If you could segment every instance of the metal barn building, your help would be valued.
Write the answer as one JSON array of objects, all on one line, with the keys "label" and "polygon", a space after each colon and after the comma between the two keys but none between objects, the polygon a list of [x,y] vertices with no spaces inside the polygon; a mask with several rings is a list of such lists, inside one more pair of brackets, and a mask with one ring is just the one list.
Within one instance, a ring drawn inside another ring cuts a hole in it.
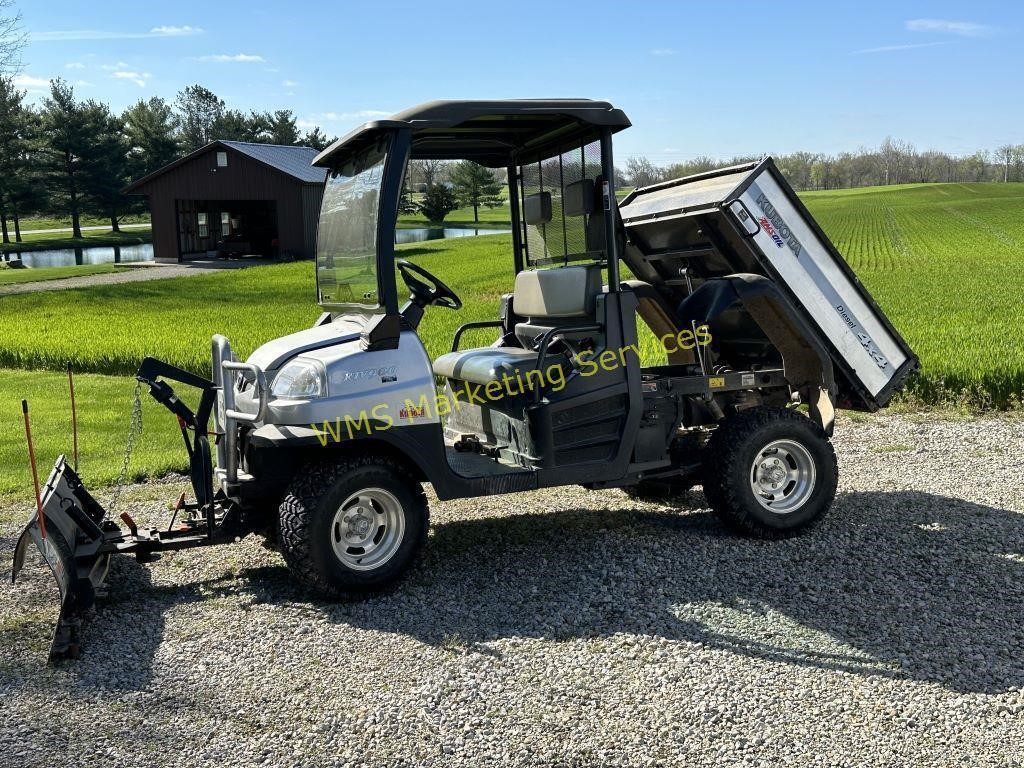
[{"label": "metal barn building", "polygon": [[174,262],[217,255],[274,257],[283,254],[310,259],[314,254],[317,224],[326,171],[310,165],[317,153],[313,148],[229,141],[216,141],[132,183],[125,192],[149,197],[154,254],[158,262]]}]

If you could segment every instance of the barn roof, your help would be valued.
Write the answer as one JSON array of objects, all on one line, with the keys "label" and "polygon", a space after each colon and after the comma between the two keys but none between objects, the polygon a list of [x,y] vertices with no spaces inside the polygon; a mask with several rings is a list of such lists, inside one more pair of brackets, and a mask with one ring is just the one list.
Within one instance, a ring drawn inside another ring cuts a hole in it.
[{"label": "barn roof", "polygon": [[222,147],[234,150],[306,184],[322,184],[326,179],[326,170],[312,166],[312,162],[319,153],[311,147],[266,144],[224,140],[215,140],[187,155],[133,182],[124,189],[124,193],[138,193],[139,188],[169,171],[193,160],[214,149]]},{"label": "barn roof", "polygon": [[326,173],[325,169],[313,167],[312,163],[318,153],[314,148],[299,146],[277,145],[235,141],[220,141],[219,143],[232,148],[307,183],[322,183],[325,179]]}]

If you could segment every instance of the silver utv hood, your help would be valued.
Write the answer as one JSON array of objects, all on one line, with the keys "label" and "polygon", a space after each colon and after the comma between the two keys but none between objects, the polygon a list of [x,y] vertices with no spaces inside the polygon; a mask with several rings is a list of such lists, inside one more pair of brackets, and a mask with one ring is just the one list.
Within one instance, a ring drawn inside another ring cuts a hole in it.
[{"label": "silver utv hood", "polygon": [[247,362],[255,365],[267,372],[275,371],[291,358],[318,349],[328,347],[358,338],[363,329],[363,324],[356,318],[341,317],[328,324],[307,329],[269,341],[261,346],[250,355]]}]

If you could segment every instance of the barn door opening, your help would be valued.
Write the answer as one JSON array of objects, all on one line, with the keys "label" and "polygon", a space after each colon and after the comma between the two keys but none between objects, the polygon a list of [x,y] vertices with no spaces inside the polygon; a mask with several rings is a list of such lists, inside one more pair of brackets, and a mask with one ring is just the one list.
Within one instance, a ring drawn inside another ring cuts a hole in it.
[{"label": "barn door opening", "polygon": [[217,228],[217,255],[221,258],[238,258],[251,257],[276,258],[279,254],[279,238],[276,201],[246,201],[217,201],[212,225]]},{"label": "barn door opening", "polygon": [[176,210],[178,241],[178,253],[179,259],[201,258],[206,255],[202,239],[202,229],[208,225],[207,213],[199,208],[197,201],[189,200],[176,200]]}]

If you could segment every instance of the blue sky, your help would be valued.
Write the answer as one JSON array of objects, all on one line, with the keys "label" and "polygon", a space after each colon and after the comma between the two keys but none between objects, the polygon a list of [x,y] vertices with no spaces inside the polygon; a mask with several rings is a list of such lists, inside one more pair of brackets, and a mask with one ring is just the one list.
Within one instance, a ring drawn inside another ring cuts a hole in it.
[{"label": "blue sky", "polygon": [[587,97],[605,99],[624,109],[635,125],[617,140],[617,158],[641,153],[660,163],[706,155],[782,153],[799,149],[834,152],[876,145],[887,135],[958,154],[1024,140],[1024,46],[1024,4],[1013,2],[700,2],[473,2],[386,2],[320,3],[216,0],[149,3],[19,0],[30,39],[19,84],[38,100],[49,78],[63,75],[82,97],[107,101],[116,111],[151,94],[172,98],[184,86],[198,81],[241,109],[291,108],[305,125],[317,124],[339,136],[360,123],[435,98]]}]

